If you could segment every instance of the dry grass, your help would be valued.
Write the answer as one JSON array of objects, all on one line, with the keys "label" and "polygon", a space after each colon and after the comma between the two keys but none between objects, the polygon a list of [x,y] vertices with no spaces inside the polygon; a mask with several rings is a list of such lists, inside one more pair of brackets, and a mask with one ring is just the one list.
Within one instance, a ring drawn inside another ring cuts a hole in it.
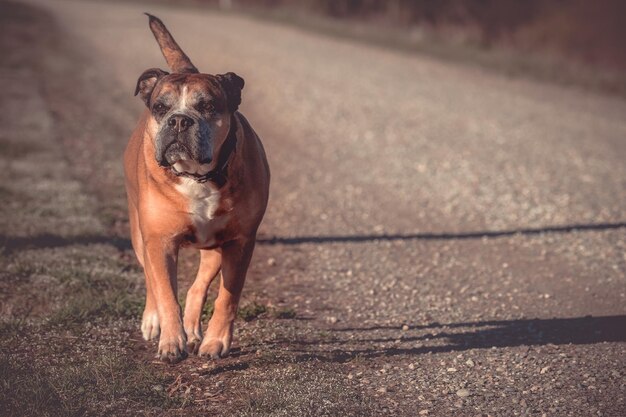
[{"label": "dry grass", "polygon": [[80,361],[62,361],[56,364],[46,366],[39,363],[34,364],[3,354],[0,358],[0,372],[3,376],[3,381],[0,387],[0,403],[6,415],[41,416],[121,415],[133,415],[130,409],[138,407],[155,412],[159,408],[173,408],[181,404],[168,396],[165,390],[156,388],[168,384],[169,380],[151,368],[128,360],[127,354],[105,352],[89,359],[84,358]]},{"label": "dry grass", "polygon": [[8,57],[0,65],[7,76],[0,79],[0,86],[12,99],[0,102],[4,129],[0,136],[0,166],[4,170],[0,180],[0,194],[4,202],[0,207],[0,354],[0,414],[9,416],[156,415],[163,410],[172,414],[182,406],[181,399],[163,388],[171,383],[172,378],[133,352],[133,338],[143,306],[141,274],[116,246],[98,216],[97,203],[73,177],[61,148],[49,139],[54,136],[54,122],[35,83],[30,82],[37,70],[34,59],[38,56],[37,31],[44,30],[54,36],[54,27],[48,16],[22,5],[1,3],[0,36]]}]

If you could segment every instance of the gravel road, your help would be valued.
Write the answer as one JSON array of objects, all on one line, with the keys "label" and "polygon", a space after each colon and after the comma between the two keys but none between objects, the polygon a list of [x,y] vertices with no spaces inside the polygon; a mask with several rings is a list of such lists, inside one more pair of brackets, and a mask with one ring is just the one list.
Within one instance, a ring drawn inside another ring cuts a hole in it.
[{"label": "gravel road", "polygon": [[[256,415],[457,415],[620,416],[626,412],[626,102],[618,98],[506,76],[479,69],[331,38],[245,17],[191,8],[169,8],[149,4],[30,0],[51,13],[65,33],[63,48],[81,57],[79,67],[58,59],[57,69],[64,76],[45,80],[56,118],[67,121],[63,140],[76,152],[70,158],[79,177],[86,178],[121,232],[125,226],[121,152],[143,105],[132,95],[137,76],[148,67],[166,67],[142,13],[147,10],[163,20],[198,68],[208,73],[236,72],[246,80],[242,110],[263,139],[273,171],[271,197],[246,292],[272,304],[295,311],[296,319],[259,321],[238,329],[238,351],[219,372],[226,382],[226,396],[245,390],[258,391],[261,399],[274,389],[284,400],[259,404]],[[202,363],[194,357],[179,366],[201,369]],[[196,376],[207,384],[217,372]]]}]

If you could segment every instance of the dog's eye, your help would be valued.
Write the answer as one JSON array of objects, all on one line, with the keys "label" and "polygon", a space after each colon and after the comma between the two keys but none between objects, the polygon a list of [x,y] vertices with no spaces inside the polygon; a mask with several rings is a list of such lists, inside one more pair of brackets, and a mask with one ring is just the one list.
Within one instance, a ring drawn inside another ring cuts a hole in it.
[{"label": "dog's eye", "polygon": [[213,113],[215,110],[214,102],[212,101],[208,101],[204,102],[200,102],[196,107],[197,110],[201,112],[209,113]]},{"label": "dog's eye", "polygon": [[157,112],[158,113],[162,113],[166,111],[167,110],[167,106],[166,106],[162,103],[156,103],[153,107],[153,111]]}]

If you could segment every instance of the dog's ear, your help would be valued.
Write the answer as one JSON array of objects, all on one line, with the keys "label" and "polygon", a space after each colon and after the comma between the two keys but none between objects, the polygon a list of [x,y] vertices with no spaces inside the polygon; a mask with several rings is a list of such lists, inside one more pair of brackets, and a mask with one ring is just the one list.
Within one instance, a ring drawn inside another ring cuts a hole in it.
[{"label": "dog's ear", "polygon": [[134,95],[136,96],[139,94],[143,102],[148,106],[152,92],[159,79],[166,75],[170,73],[157,68],[152,68],[143,72],[140,76],[137,81],[136,88]]},{"label": "dog's ear", "polygon": [[235,112],[238,108],[241,103],[241,92],[244,86],[244,79],[240,77],[236,74],[232,72],[229,72],[225,74],[220,74],[216,76],[226,94],[228,109],[231,113]]}]

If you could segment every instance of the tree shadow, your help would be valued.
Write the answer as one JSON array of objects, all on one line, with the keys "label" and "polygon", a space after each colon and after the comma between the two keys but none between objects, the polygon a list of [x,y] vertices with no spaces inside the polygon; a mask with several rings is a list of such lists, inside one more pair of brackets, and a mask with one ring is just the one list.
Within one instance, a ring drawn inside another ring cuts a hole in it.
[{"label": "tree shadow", "polygon": [[336,243],[357,243],[375,241],[399,241],[422,240],[462,240],[492,238],[497,238],[517,235],[528,236],[547,234],[558,234],[586,231],[599,231],[626,228],[626,222],[617,222],[615,223],[576,224],[535,228],[522,228],[492,231],[488,230],[481,231],[450,233],[446,232],[438,233],[388,234],[349,235],[319,236],[281,237],[277,236],[257,239],[257,243],[265,245],[295,245],[311,243],[323,244]]},{"label": "tree shadow", "polygon": [[22,250],[52,248],[63,247],[75,245],[104,244],[108,244],[113,246],[120,250],[126,250],[131,249],[131,243],[129,239],[114,236],[98,235],[89,235],[69,236],[69,237],[46,233],[28,237],[0,235],[0,252],[9,255]]},{"label": "tree shadow", "polygon": [[[257,243],[263,245],[295,245],[311,243],[323,244],[334,243],[355,243],[375,241],[418,240],[458,240],[492,238],[496,238],[517,235],[524,235],[528,236],[552,233],[567,233],[585,231],[599,231],[626,228],[626,222],[618,222],[614,223],[578,224],[537,228],[524,228],[494,231],[484,231],[449,233],[445,232],[441,233],[387,234],[318,236],[282,237],[258,238]],[[0,234],[0,252],[11,254],[20,250],[54,248],[74,245],[109,244],[120,250],[128,250],[132,248],[130,239],[111,235],[91,235],[63,236],[47,233],[33,236],[11,236]]]},{"label": "tree shadow", "polygon": [[[343,328],[330,331],[332,335],[336,335],[338,339],[327,341],[284,341],[288,343],[305,346],[318,346],[322,349],[310,349],[306,347],[295,351],[299,353],[297,360],[302,361],[314,359],[326,362],[346,362],[356,358],[392,357],[402,355],[420,355],[430,353],[445,353],[477,349],[529,346],[556,345],[584,345],[608,342],[626,342],[626,315],[596,317],[509,320],[453,323],[444,324],[434,323],[423,326],[412,326],[405,332],[396,327]],[[361,348],[357,346],[370,344],[395,345],[390,347],[375,347]],[[393,332],[392,336],[367,337],[368,333],[389,333]],[[342,334],[355,334],[356,338],[346,340]],[[366,337],[359,337],[359,333],[365,333]],[[403,347],[410,342],[413,347]],[[354,348],[347,347],[358,345]]]}]

